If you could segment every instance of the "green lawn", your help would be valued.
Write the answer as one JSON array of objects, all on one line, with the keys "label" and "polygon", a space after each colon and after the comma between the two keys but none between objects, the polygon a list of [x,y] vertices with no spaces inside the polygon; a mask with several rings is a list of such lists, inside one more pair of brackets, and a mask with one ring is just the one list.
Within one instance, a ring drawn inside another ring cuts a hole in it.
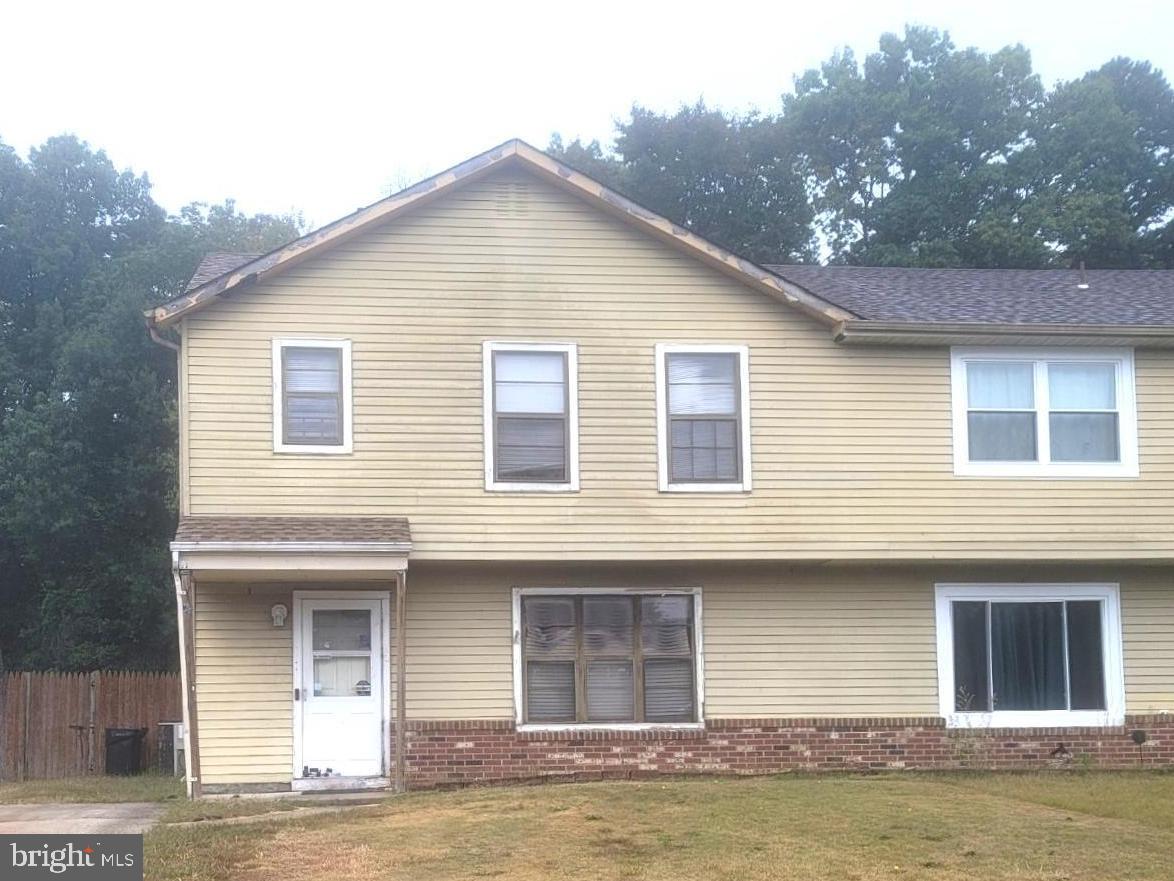
[{"label": "green lawn", "polygon": [[136,776],[95,776],[21,782],[0,782],[0,804],[63,802],[116,802],[181,801],[184,795],[183,783],[179,778],[158,774],[145,774]]},{"label": "green lawn", "polygon": [[415,794],[388,800],[385,805],[342,814],[281,817],[247,825],[159,826],[147,836],[147,878],[256,881],[353,881],[388,878],[427,881],[476,878],[691,881],[695,879],[787,879],[821,881],[1008,879],[1019,881],[1085,881],[1169,879],[1174,872],[1174,775],[1154,773],[1018,775],[825,776],[532,786]]}]

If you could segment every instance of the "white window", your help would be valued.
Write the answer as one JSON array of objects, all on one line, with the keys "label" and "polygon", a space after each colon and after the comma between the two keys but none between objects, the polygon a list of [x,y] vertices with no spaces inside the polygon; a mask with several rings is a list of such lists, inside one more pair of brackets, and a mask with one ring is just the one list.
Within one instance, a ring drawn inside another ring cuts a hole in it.
[{"label": "white window", "polygon": [[656,344],[655,352],[658,459],[658,483],[660,491],[703,492],[747,492],[751,490],[751,451],[748,347],[737,345]]},{"label": "white window", "polygon": [[955,474],[968,476],[1041,477],[1137,477],[1138,465],[1133,351],[1076,349],[1038,350],[956,348],[952,350],[952,389]]},{"label": "white window", "polygon": [[351,344],[349,340],[288,338],[272,340],[273,430],[274,451],[284,453],[339,454],[352,452],[352,405]]},{"label": "white window", "polygon": [[489,490],[524,491],[577,491],[579,487],[578,456],[577,349],[574,344],[552,344],[485,342],[483,348],[485,486]]},{"label": "white window", "polygon": [[699,589],[664,590],[528,588],[514,590],[514,683],[517,724],[524,728],[582,728],[701,727],[703,715],[701,628],[701,594]]},{"label": "white window", "polygon": [[941,584],[936,586],[936,617],[940,711],[951,727],[1029,727],[1119,725],[1124,722],[1124,694],[1118,585],[1112,584]]}]

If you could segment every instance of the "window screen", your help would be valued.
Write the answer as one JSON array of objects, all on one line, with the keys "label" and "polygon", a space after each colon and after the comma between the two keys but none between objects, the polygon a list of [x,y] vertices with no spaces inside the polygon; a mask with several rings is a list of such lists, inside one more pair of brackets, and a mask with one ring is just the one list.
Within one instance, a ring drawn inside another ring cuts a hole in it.
[{"label": "window screen", "polygon": [[522,606],[525,721],[533,723],[696,722],[693,597],[682,595],[592,595],[576,596],[526,596]]},{"label": "window screen", "polygon": [[1104,710],[1106,706],[1102,630],[1102,601],[1077,601],[1009,602],[959,601],[952,602],[955,702],[956,712],[1080,710]]},{"label": "window screen", "polygon": [[739,355],[731,353],[668,353],[666,357],[669,444],[669,476],[671,482],[739,482],[741,474],[739,427],[740,400],[739,387]]},{"label": "window screen", "polygon": [[493,356],[494,414],[494,461],[495,479],[502,482],[567,482],[568,416],[567,358],[563,352],[495,351]]},{"label": "window screen", "polygon": [[283,443],[293,445],[343,445],[343,424],[342,351],[334,347],[312,347],[286,346],[281,349]]}]

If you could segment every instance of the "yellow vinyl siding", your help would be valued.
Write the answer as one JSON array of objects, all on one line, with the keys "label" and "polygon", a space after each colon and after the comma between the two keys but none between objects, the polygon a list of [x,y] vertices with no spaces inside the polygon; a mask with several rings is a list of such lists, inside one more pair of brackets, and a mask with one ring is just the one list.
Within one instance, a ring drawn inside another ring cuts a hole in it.
[{"label": "yellow vinyl siding", "polygon": [[1123,653],[1127,711],[1132,713],[1167,712],[1174,711],[1174,571],[1166,570],[1141,575],[1123,580],[1121,597],[1124,640]]},{"label": "yellow vinyl siding", "polygon": [[290,606],[289,592],[277,589],[205,582],[197,585],[195,625],[198,728],[202,781],[206,784],[273,783],[290,781],[293,762],[291,627],[274,628],[270,614],[271,605],[280,602]]},{"label": "yellow vinyl siding", "polygon": [[[828,329],[579,201],[552,185],[516,171],[502,171],[185,319],[188,500],[192,514],[406,515],[412,521],[416,559],[914,558],[1163,557],[1174,549],[1174,354],[1137,352],[1141,479],[1131,480],[958,479],[952,474],[949,356],[945,348],[849,348],[832,343]],[[581,492],[569,494],[488,493],[483,484],[481,344],[485,339],[578,343]],[[653,346],[658,342],[746,343],[750,350],[754,490],[750,495],[657,492]],[[273,453],[270,340],[298,335],[352,339],[354,375],[354,453],[343,457]]]}]

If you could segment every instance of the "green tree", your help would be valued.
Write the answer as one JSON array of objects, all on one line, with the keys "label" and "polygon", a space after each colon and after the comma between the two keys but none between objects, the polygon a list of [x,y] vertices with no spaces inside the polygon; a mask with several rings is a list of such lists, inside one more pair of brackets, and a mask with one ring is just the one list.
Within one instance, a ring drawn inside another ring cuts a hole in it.
[{"label": "green tree", "polygon": [[550,150],[568,164],[594,176],[648,208],[752,260],[800,261],[812,257],[811,208],[791,148],[774,120],[754,115],[738,118],[698,103],[668,116],[634,106],[629,120],[618,124],[613,151],[605,152],[597,142],[585,145],[578,141],[564,146],[558,136],[552,139]]},{"label": "green tree", "polygon": [[1028,128],[1045,95],[1023,46],[1008,47],[992,54],[955,47],[947,35],[930,29],[910,27],[902,37],[890,34],[881,37],[879,48],[860,65],[848,51],[797,78],[793,93],[784,97],[781,124],[798,151],[814,197],[821,232],[834,261],[883,265],[964,266],[1032,266],[1045,264],[1050,258],[1045,240],[1021,221],[1024,194],[1015,157],[1029,145]]},{"label": "green tree", "polygon": [[1171,245],[1174,240],[1174,94],[1164,76],[1147,63],[1118,58],[1074,81],[1059,84],[1047,97],[1030,127],[1031,145],[1018,160],[1030,181],[1032,219],[1045,239],[1052,243],[1059,261],[1072,266],[1079,260],[1098,268],[1154,266],[1174,267]]},{"label": "green tree", "polygon": [[175,525],[175,358],[171,352],[149,342],[141,310],[181,291],[205,249],[267,250],[299,234],[298,218],[245,217],[232,206],[190,206],[171,219],[151,198],[148,178],[115,169],[105,155],[72,138],[53,138],[23,161],[10,148],[0,145],[0,341],[0,609],[0,647],[7,666],[72,669],[106,666],[162,667],[174,664],[174,608],[166,545]]}]

